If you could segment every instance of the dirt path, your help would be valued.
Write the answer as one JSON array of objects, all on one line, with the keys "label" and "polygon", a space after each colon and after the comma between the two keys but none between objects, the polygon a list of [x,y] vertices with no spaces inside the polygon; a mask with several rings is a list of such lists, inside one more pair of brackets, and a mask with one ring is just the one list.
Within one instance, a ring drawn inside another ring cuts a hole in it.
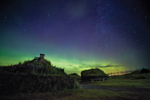
[{"label": "dirt path", "polygon": [[118,91],[118,92],[121,91],[119,92],[123,91],[127,91],[134,92],[134,93],[136,92],[140,93],[138,92],[145,93],[149,93],[150,95],[150,88],[133,88],[135,87],[131,88],[120,87],[106,86],[95,85],[89,84],[79,84],[80,87],[84,89],[94,89],[101,90],[105,90]]}]

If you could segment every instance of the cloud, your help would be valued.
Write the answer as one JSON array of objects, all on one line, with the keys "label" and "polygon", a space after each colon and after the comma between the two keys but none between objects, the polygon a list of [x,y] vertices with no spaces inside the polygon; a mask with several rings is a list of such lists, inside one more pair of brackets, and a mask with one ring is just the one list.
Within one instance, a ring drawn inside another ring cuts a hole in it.
[{"label": "cloud", "polygon": [[122,65],[116,65],[108,64],[110,65],[102,66],[94,66],[97,67],[101,68],[114,67],[120,67]]},{"label": "cloud", "polygon": [[78,67],[77,67],[73,65],[69,65],[68,64],[69,68],[75,69],[73,70],[78,70]]},{"label": "cloud", "polygon": [[102,65],[91,65],[82,64],[82,65],[78,67],[80,68],[102,68],[115,67],[120,67],[122,65],[117,65],[109,64],[104,66]]},{"label": "cloud", "polygon": [[73,65],[68,65],[69,67],[73,67]]}]

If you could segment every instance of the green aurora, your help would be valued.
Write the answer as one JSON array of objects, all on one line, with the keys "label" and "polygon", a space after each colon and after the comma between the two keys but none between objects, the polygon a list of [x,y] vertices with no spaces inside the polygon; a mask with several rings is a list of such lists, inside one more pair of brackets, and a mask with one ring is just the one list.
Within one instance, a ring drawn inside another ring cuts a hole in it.
[{"label": "green aurora", "polygon": [[2,66],[18,64],[20,62],[34,59],[34,57],[39,57],[40,53],[42,53],[46,55],[45,59],[49,60],[53,65],[58,67],[65,68],[65,71],[67,74],[72,73],[76,73],[80,74],[81,71],[86,69],[93,68],[98,68],[102,69],[105,73],[121,71],[130,70],[140,69],[145,68],[150,68],[150,35],[149,37],[150,30],[150,26],[149,22],[150,20],[148,7],[144,1],[135,2],[131,0],[125,0],[124,2],[117,0],[116,1],[110,0],[59,0],[59,2],[56,0],[37,0],[39,1],[31,0],[4,0],[0,5],[1,9],[0,16],[0,65]]}]

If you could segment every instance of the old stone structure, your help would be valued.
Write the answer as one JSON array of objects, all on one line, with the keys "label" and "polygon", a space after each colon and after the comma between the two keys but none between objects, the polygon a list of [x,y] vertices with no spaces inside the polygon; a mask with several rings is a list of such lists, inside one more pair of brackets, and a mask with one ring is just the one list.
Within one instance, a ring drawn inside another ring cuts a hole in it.
[{"label": "old stone structure", "polygon": [[45,54],[40,54],[40,57],[45,58]]}]

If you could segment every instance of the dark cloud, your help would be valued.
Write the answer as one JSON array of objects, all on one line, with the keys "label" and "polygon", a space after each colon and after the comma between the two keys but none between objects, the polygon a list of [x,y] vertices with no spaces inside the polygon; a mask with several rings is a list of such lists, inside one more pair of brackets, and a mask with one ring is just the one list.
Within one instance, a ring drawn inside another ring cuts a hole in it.
[{"label": "dark cloud", "polygon": [[[120,67],[122,65],[117,65],[109,64],[104,66],[100,65],[88,65],[84,64],[78,67],[81,68],[90,68],[88,67],[93,68],[102,68],[115,67]],[[83,67],[83,65],[84,65],[84,66]]]},{"label": "dark cloud", "polygon": [[95,66],[98,67],[102,68],[111,67],[120,67],[122,65],[116,65],[108,64],[110,65],[102,66]]},{"label": "dark cloud", "polygon": [[79,68],[73,65],[68,65],[69,67],[74,69],[77,70]]},{"label": "dark cloud", "polygon": [[72,67],[74,65],[69,65],[67,66]]}]

